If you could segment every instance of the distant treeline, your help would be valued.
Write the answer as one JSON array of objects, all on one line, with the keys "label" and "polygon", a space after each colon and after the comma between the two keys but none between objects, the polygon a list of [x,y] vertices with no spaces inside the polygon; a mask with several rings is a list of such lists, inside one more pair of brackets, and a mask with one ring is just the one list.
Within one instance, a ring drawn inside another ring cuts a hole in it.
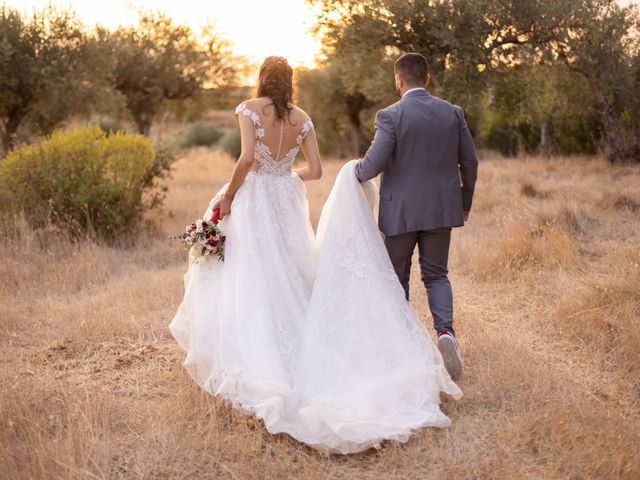
[{"label": "distant treeline", "polygon": [[319,138],[325,147],[346,154],[363,154],[372,135],[372,119],[377,109],[396,100],[392,63],[402,52],[418,51],[429,59],[432,75],[431,92],[463,107],[478,144],[511,155],[526,152],[549,154],[603,153],[610,161],[640,161],[640,21],[637,5],[622,6],[614,0],[315,0],[322,6],[316,33],[322,36],[326,61],[321,69],[299,72],[300,103],[307,108],[319,127]]},{"label": "distant treeline", "polygon": [[[601,151],[612,162],[640,160],[640,18],[636,5],[622,6],[612,0],[308,0],[321,6],[315,33],[323,40],[324,50],[319,68],[297,70],[297,100],[313,117],[323,151],[344,157],[363,154],[373,134],[373,117],[377,109],[396,101],[392,63],[402,52],[419,51],[429,59],[432,77],[431,92],[463,107],[478,145],[512,155],[529,152],[548,154],[593,154]],[[130,122],[145,136],[160,113],[169,111],[180,120],[196,121],[210,109],[231,109],[251,91],[239,85],[250,67],[245,59],[234,55],[227,41],[208,26],[197,34],[189,26],[177,25],[161,14],[142,14],[137,25],[112,31],[98,26],[88,30],[70,11],[48,8],[28,16],[6,6],[0,8],[0,136],[3,153],[10,151],[16,142],[29,142],[69,119],[101,116]]]},{"label": "distant treeline", "polygon": [[71,11],[48,8],[27,16],[7,6],[0,6],[0,139],[5,153],[11,150],[17,140],[30,141],[30,137],[49,133],[63,121],[72,116],[99,114],[132,121],[140,133],[148,135],[154,118],[164,109],[171,108],[178,115],[196,115],[210,101],[231,109],[233,102],[225,101],[225,95],[231,98],[245,64],[232,53],[227,42],[210,27],[204,27],[198,35],[189,27],[175,24],[162,14],[141,14],[138,25],[111,31],[99,26],[88,31]]}]

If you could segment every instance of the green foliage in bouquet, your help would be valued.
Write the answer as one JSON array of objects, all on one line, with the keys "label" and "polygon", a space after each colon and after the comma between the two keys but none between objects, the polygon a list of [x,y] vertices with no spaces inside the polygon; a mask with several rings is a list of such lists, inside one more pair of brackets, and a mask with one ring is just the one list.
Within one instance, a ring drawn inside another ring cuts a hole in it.
[{"label": "green foliage in bouquet", "polygon": [[147,138],[122,132],[115,132],[108,135],[96,125],[65,131],[59,130],[36,144],[19,147],[12,151],[0,165],[0,213],[13,214],[24,212],[36,228],[50,222],[62,227],[76,237],[89,233],[106,240],[115,240],[128,233],[134,232],[141,224],[145,210],[159,206],[163,199],[166,188],[159,188],[158,182],[168,174],[173,158],[169,151],[155,149]]}]

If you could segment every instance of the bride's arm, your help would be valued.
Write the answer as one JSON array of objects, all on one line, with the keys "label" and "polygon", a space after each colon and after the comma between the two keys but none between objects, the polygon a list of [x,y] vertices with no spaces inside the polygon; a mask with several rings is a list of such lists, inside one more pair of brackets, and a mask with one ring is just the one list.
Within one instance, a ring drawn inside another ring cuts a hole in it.
[{"label": "bride's arm", "polygon": [[315,134],[315,129],[312,128],[302,142],[301,147],[305,158],[307,162],[307,166],[294,170],[295,173],[304,181],[321,179],[322,173],[322,168],[319,151]]},{"label": "bride's arm", "polygon": [[243,115],[238,115],[241,135],[241,153],[234,170],[227,190],[221,199],[214,205],[213,210],[220,207],[220,219],[223,219],[231,210],[231,206],[234,196],[244,181],[252,166],[254,161],[255,139],[254,127],[252,121],[247,117]]}]

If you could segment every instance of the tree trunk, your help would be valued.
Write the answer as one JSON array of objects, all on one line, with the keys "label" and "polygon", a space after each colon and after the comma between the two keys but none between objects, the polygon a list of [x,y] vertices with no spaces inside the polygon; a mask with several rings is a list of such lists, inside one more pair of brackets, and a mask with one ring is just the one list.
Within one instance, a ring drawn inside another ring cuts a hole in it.
[{"label": "tree trunk", "polygon": [[615,115],[611,106],[605,103],[602,108],[603,128],[604,132],[603,145],[603,152],[608,161],[612,163],[623,162],[629,160],[629,147],[618,125],[618,120]]},{"label": "tree trunk", "polygon": [[361,158],[366,152],[368,148],[368,144],[367,139],[362,129],[361,122],[360,124],[359,117],[356,123],[355,119],[351,121],[352,133],[351,135],[352,139],[352,150],[358,158]]},{"label": "tree trunk", "polygon": [[507,140],[508,138],[507,155],[508,157],[512,157],[516,156],[517,151],[518,147],[518,140],[515,133],[512,125],[508,123],[507,130]]},{"label": "tree trunk", "polygon": [[1,134],[2,145],[4,154],[8,154],[14,148],[15,144],[15,136],[22,119],[21,115],[13,114],[15,115],[10,115],[3,128]]},{"label": "tree trunk", "polygon": [[9,153],[13,147],[13,144],[12,137],[8,132],[6,128],[3,128],[1,134],[1,139],[2,143],[3,155],[5,155]]},{"label": "tree trunk", "polygon": [[551,151],[550,140],[550,136],[549,131],[548,122],[543,119],[540,123],[540,144],[539,149],[542,156],[546,157],[550,156]]},{"label": "tree trunk", "polygon": [[360,157],[364,155],[368,147],[367,139],[362,127],[359,115],[363,109],[370,105],[370,103],[366,96],[359,92],[347,95],[346,101],[347,113],[351,130],[351,142],[353,151],[351,153]]},{"label": "tree trunk", "polygon": [[603,152],[607,160],[611,163],[619,163],[633,160],[633,150],[632,146],[628,144],[619,126],[619,119],[615,112],[614,108],[598,88],[595,88],[597,97],[600,104],[602,124],[604,136],[603,137]]},{"label": "tree trunk", "polygon": [[143,115],[139,116],[136,116],[135,121],[138,129],[138,133],[148,137],[150,133],[150,130],[152,122],[150,115]]}]

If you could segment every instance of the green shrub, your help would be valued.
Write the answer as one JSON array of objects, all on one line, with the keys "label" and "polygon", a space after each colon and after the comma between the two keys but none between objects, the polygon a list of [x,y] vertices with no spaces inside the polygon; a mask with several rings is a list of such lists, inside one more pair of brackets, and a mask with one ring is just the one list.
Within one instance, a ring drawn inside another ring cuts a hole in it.
[{"label": "green shrub", "polygon": [[239,128],[231,128],[226,131],[221,139],[218,144],[219,148],[220,148],[236,159],[239,158],[241,151],[241,137]]},{"label": "green shrub", "polygon": [[126,132],[126,128],[123,122],[117,119],[111,117],[107,117],[102,119],[98,123],[99,127],[104,133],[108,134],[120,132]]},{"label": "green shrub", "polygon": [[158,180],[167,176],[173,158],[169,152],[164,150],[155,151],[149,140],[142,136],[118,132],[107,135],[96,125],[65,131],[56,131],[49,137],[42,139],[37,143],[16,148],[0,164],[0,212],[11,214],[25,213],[32,226],[39,227],[52,223],[58,225],[77,237],[89,233],[108,240],[114,240],[140,226],[144,211],[161,203],[166,189],[157,189]]},{"label": "green shrub", "polygon": [[210,121],[201,120],[193,123],[188,126],[185,133],[179,142],[179,146],[182,148],[187,148],[201,146],[212,147],[223,137],[223,133],[215,123]]}]

